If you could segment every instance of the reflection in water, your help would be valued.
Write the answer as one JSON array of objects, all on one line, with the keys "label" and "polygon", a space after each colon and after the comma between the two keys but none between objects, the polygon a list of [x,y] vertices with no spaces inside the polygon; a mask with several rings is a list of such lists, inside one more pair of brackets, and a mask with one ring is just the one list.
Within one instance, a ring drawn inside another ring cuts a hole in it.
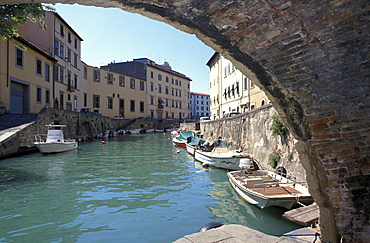
[{"label": "reflection in water", "polygon": [[204,169],[183,149],[174,148],[169,135],[158,134],[140,134],[126,135],[111,139],[102,144],[98,141],[81,144],[78,150],[59,154],[43,155],[38,153],[0,161],[0,171],[6,171],[15,178],[0,182],[0,202],[1,212],[0,241],[5,242],[132,242],[170,242],[197,231],[206,223],[217,220],[227,224],[240,224],[272,234],[287,232],[297,226],[280,219],[280,211],[261,210],[244,202],[234,193],[227,180],[226,171],[214,168]]}]

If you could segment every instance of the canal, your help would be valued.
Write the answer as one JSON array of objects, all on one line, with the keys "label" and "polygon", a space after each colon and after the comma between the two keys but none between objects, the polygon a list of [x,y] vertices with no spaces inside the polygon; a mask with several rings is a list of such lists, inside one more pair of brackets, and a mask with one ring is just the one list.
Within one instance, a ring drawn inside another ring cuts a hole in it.
[{"label": "canal", "polygon": [[170,133],[124,135],[109,139],[103,144],[99,141],[82,143],[77,151],[47,155],[36,153],[23,156],[0,160],[0,173],[9,179],[0,183],[0,242],[172,242],[186,235],[197,232],[204,224],[213,221],[219,221],[225,224],[240,224],[270,234],[280,235],[300,227],[281,218],[282,210],[278,208],[270,208],[262,210],[241,200],[228,183],[225,170],[213,168],[203,169],[199,163],[183,149],[172,146]]}]

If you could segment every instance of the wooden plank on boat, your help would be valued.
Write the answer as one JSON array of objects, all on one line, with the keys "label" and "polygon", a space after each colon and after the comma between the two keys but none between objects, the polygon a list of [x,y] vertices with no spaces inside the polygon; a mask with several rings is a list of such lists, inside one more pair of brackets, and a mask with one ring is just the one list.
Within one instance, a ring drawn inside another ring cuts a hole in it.
[{"label": "wooden plank on boat", "polygon": [[301,207],[285,212],[282,216],[282,218],[289,220],[296,223],[304,226],[308,226],[318,220],[319,216],[319,208],[316,203],[314,203],[310,205],[305,207]]}]

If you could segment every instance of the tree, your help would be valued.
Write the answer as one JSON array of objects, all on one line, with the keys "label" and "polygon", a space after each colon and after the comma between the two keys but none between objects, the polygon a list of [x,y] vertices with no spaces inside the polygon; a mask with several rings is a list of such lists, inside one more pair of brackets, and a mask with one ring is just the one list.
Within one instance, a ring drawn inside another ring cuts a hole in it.
[{"label": "tree", "polygon": [[29,4],[5,5],[0,5],[0,36],[5,40],[20,36],[18,35],[16,26],[25,24],[28,21],[36,22],[38,21],[41,25],[44,30],[46,28],[45,21],[45,12],[54,10],[54,7],[47,5],[28,3]]}]

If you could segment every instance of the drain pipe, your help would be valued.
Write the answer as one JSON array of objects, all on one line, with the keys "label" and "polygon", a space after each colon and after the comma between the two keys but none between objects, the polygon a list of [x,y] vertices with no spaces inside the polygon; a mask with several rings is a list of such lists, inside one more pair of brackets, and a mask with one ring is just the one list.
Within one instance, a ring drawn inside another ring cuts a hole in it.
[{"label": "drain pipe", "polygon": [[9,87],[9,39],[7,39],[7,72],[6,70],[7,74],[6,73],[7,80],[7,86],[5,87]]}]

